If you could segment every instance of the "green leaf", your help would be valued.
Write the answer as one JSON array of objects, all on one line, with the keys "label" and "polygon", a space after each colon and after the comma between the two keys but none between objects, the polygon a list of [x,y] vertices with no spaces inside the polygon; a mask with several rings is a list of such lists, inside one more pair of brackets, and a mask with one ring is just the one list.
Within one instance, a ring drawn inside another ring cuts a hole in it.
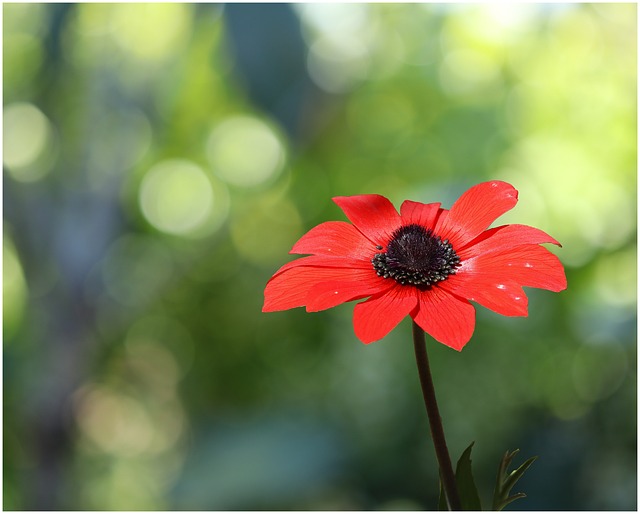
[{"label": "green leaf", "polygon": [[441,480],[440,483],[440,491],[437,509],[439,510],[437,511],[448,511],[450,510],[448,504],[444,490],[443,485]]},{"label": "green leaf", "polygon": [[473,477],[471,465],[471,452],[474,442],[472,442],[463,453],[457,463],[456,472],[456,481],[461,502],[462,508],[464,510],[478,511],[482,510],[481,504],[476,485]]},{"label": "green leaf", "polygon": [[510,496],[510,492],[518,480],[522,477],[525,472],[537,458],[537,456],[531,458],[527,460],[515,470],[509,473],[507,471],[513,459],[520,450],[516,450],[512,452],[506,452],[499,465],[493,500],[492,509],[497,511],[502,509],[510,503],[520,498],[526,497],[525,493],[517,493]]}]

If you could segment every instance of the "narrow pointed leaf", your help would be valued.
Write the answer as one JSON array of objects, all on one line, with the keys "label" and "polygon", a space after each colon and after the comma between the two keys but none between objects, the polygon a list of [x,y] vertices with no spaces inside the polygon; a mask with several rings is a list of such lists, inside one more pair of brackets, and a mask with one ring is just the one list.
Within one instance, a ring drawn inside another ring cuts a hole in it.
[{"label": "narrow pointed leaf", "polygon": [[523,493],[515,493],[517,494],[513,495],[506,499],[501,502],[499,506],[496,510],[500,511],[504,509],[507,505],[516,500],[521,498],[525,498],[527,494]]},{"label": "narrow pointed leaf", "polygon": [[443,487],[442,481],[440,481],[440,491],[438,503],[437,508],[438,511],[448,511],[450,510],[448,504],[445,493]]},{"label": "narrow pointed leaf", "polygon": [[531,465],[538,457],[534,456],[526,461],[517,469],[510,473],[507,479],[504,483],[504,487],[503,488],[506,494],[509,494],[511,490],[514,486],[517,481],[521,478],[526,471]]},{"label": "narrow pointed leaf", "polygon": [[501,510],[510,503],[520,498],[526,497],[525,493],[517,493],[510,496],[510,492],[518,480],[522,477],[525,472],[537,458],[537,456],[527,460],[515,470],[509,473],[508,469],[513,459],[520,450],[516,450],[512,452],[506,452],[499,465],[498,472],[492,505],[492,509],[497,511]]},{"label": "narrow pointed leaf", "polygon": [[516,450],[512,452],[507,451],[504,455],[499,464],[496,480],[496,484],[494,490],[492,505],[492,510],[499,510],[498,506],[501,500],[501,496],[502,486],[506,478],[507,473],[506,472],[513,458],[520,450]]},{"label": "narrow pointed leaf", "polygon": [[474,444],[473,441],[463,453],[458,461],[456,469],[456,481],[463,510],[480,511],[482,509],[480,500],[472,473],[471,462],[471,451]]}]

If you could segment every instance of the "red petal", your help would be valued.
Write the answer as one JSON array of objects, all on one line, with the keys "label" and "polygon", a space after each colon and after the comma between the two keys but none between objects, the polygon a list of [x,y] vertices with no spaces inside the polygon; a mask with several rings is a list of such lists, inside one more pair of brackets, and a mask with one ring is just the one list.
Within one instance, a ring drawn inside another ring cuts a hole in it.
[{"label": "red petal", "polygon": [[414,223],[433,230],[440,214],[446,210],[440,208],[441,203],[435,203],[427,204],[406,200],[401,206],[400,214],[403,220],[403,224],[406,225]]},{"label": "red petal", "polygon": [[523,245],[501,253],[493,253],[480,256],[474,259],[477,267],[490,267],[500,274],[507,280],[512,280],[525,287],[537,287],[541,289],[547,289],[556,293],[567,288],[567,278],[564,273],[564,269],[559,259],[547,249],[536,245]]},{"label": "red petal", "polygon": [[528,300],[521,286],[539,287],[558,291],[566,288],[566,280],[561,264],[556,257],[538,244],[543,243],[560,244],[543,231],[523,225],[507,225],[488,230],[458,253],[462,260],[462,265],[455,274],[439,285],[442,289],[476,302],[489,309],[506,316],[527,316]]},{"label": "red petal", "polygon": [[456,350],[460,351],[470,339],[473,333],[475,325],[475,308],[467,301],[450,294],[437,286],[425,291],[419,291],[419,307],[412,317],[419,326],[438,341]]},{"label": "red petal", "polygon": [[332,221],[323,223],[313,228],[300,238],[289,253],[296,254],[308,254],[349,257],[370,260],[376,252],[374,244],[365,237],[352,225],[346,222],[338,221]]},{"label": "red petal", "polygon": [[[307,294],[306,305],[307,312],[313,312],[327,309],[346,302],[377,294],[392,287],[396,281],[389,281],[369,272],[369,276],[364,276],[364,270],[357,270],[363,274],[361,281],[340,281],[322,282],[312,287]],[[353,273],[350,280],[358,280],[357,273]]]},{"label": "red petal", "polygon": [[471,242],[464,248],[457,252],[462,260],[486,253],[505,250],[526,244],[532,244],[551,243],[561,246],[559,242],[543,231],[530,226],[513,224],[511,225],[505,225],[487,230]]},{"label": "red petal", "polygon": [[381,195],[356,195],[358,196],[340,197],[333,198],[334,202],[343,210],[347,217],[354,225],[361,232],[375,244],[385,245],[390,240],[393,233],[401,224],[401,218],[389,200]]},{"label": "red petal", "polygon": [[[283,310],[304,306],[310,289],[318,283],[332,281],[352,281],[355,274],[362,270],[352,266],[345,266],[346,259],[333,259],[325,257],[306,257],[289,263],[282,267],[267,283],[264,293],[265,299],[262,311],[267,312]],[[313,265],[314,262],[334,264],[334,267]],[[339,262],[343,262],[343,267],[335,267]],[[368,273],[372,273],[373,269],[367,269]],[[377,278],[374,272],[373,277]]]},{"label": "red petal", "polygon": [[566,289],[567,284],[563,266],[557,257],[545,248],[537,245],[523,245],[508,250],[483,254],[464,261],[454,277],[464,276],[464,274],[482,274],[495,283],[501,283],[514,282],[521,286],[535,287],[558,292]]},{"label": "red petal", "polygon": [[475,302],[504,316],[526,316],[528,312],[528,299],[521,286],[514,282],[508,281],[493,274],[469,272],[462,271],[437,285],[443,289],[451,293]]},{"label": "red petal", "polygon": [[354,309],[354,327],[356,336],[366,344],[382,339],[387,334],[407,315],[417,306],[416,288],[406,287],[395,284],[390,290],[369,299],[356,305]]},{"label": "red petal", "polygon": [[361,269],[368,269],[372,267],[371,262],[362,260],[332,256],[308,256],[306,257],[298,258],[284,265],[275,272],[273,276],[274,277],[292,268],[306,266],[310,266],[324,268],[338,268]]},{"label": "red petal", "polygon": [[455,249],[461,248],[477,236],[490,225],[493,221],[516,205],[518,193],[510,184],[499,181],[491,181],[479,184],[466,191],[453,205],[450,211],[439,218],[435,232],[444,239],[449,239]]}]

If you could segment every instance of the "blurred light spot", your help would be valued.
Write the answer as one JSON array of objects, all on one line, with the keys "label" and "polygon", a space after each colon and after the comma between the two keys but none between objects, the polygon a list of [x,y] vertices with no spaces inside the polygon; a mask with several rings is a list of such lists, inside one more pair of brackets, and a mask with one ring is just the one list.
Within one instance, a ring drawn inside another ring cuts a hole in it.
[{"label": "blurred light spot", "polygon": [[243,258],[252,263],[264,266],[269,266],[278,261],[278,257],[289,251],[295,242],[302,234],[302,229],[299,213],[293,204],[284,198],[275,199],[267,197],[262,197],[231,221],[231,238],[238,252]]},{"label": "blurred light spot", "polygon": [[148,315],[136,321],[126,334],[125,345],[128,355],[139,355],[140,351],[140,343],[144,352],[147,344],[153,344],[164,352],[168,352],[171,356],[161,357],[165,360],[170,358],[175,366],[175,377],[169,380],[176,382],[186,375],[193,362],[194,354],[194,343],[187,329],[179,322],[171,318],[162,316]]},{"label": "blurred light spot", "polygon": [[112,30],[111,35],[117,44],[121,46],[126,55],[131,55],[142,60],[160,60],[169,55],[176,54],[182,47],[189,35],[191,6],[187,4],[170,3],[154,4],[149,3],[137,4],[124,3],[113,5],[111,18]]},{"label": "blurred light spot", "polygon": [[366,4],[350,3],[295,3],[294,8],[299,11],[304,24],[314,31],[321,34],[344,33],[356,33],[366,27],[369,20],[369,16],[370,6]]},{"label": "blurred light spot", "polygon": [[[373,58],[386,54],[392,59],[398,58],[401,64],[407,64],[411,66],[425,66],[440,60],[440,50],[437,43],[437,35],[441,29],[440,22],[437,16],[433,16],[432,10],[435,4],[429,4],[428,11],[422,8],[420,4],[402,4],[402,7],[392,7],[388,4],[384,9],[393,9],[386,12],[388,16],[380,17],[372,23],[375,28],[375,50],[378,55]],[[383,41],[390,46],[386,48],[379,47]],[[388,19],[394,19],[393,23],[388,23]],[[381,31],[386,32],[384,36],[380,35]],[[377,79],[373,75],[371,79]]]},{"label": "blurred light spot", "polygon": [[[532,28],[537,23],[542,11],[538,5],[534,4],[517,4],[481,4],[483,14],[493,23],[472,23],[476,28],[485,32],[488,37],[498,37],[502,36],[506,33],[510,36],[518,36],[522,37],[524,32],[529,28]],[[466,17],[470,22],[469,17]]]},{"label": "blurred light spot", "polygon": [[76,401],[76,417],[79,426],[84,435],[102,451],[109,454],[131,457],[145,452],[152,441],[154,430],[154,426],[142,405],[133,398],[101,386],[88,386],[81,391]]},{"label": "blurred light spot", "polygon": [[161,343],[149,338],[129,338],[126,342],[127,357],[128,365],[134,369],[136,377],[147,383],[149,388],[153,390],[156,394],[160,393],[165,399],[175,394],[175,388],[178,382],[180,374],[179,366],[171,353],[162,347]]},{"label": "blurred light spot", "polygon": [[102,278],[105,288],[111,297],[121,304],[127,306],[138,306],[143,305],[151,301],[172,276],[173,272],[173,260],[169,250],[156,239],[143,236],[125,235],[114,242],[108,250],[102,263]]},{"label": "blurred light spot", "polygon": [[27,287],[21,265],[12,242],[7,236],[5,231],[3,238],[3,280],[2,284],[3,292],[3,335],[6,343],[12,334],[18,329],[23,313],[26,301],[27,293]]},{"label": "blurred light spot", "polygon": [[19,181],[30,182],[40,179],[49,168],[45,166],[33,166],[51,141],[52,131],[50,123],[46,116],[37,107],[29,103],[17,102],[5,107],[3,115],[3,161],[12,177]]},{"label": "blurred light spot", "polygon": [[307,62],[309,74],[315,83],[329,93],[343,93],[351,89],[369,76],[371,65],[370,45],[374,40],[371,28],[370,5],[364,4],[319,3],[321,4],[302,4],[298,6],[307,32],[306,36],[310,47]]},{"label": "blurred light spot", "polygon": [[180,235],[187,234],[196,230],[206,221],[212,210],[213,198],[213,193],[211,185],[207,177],[201,168],[187,160],[167,160],[153,166],[145,175],[140,186],[139,195],[139,200],[142,211],[148,222],[158,229],[168,233]]},{"label": "blurred light spot", "polygon": [[[367,77],[371,63],[368,48],[369,44],[374,44],[375,36],[373,31],[374,25],[371,14],[371,7],[366,4],[334,3],[303,3],[294,5],[302,19],[305,38],[310,48],[308,58],[308,69],[312,78],[321,88],[333,93],[346,92],[363,79]],[[390,44],[391,52],[398,47]],[[387,46],[381,46],[380,51],[386,50]]]},{"label": "blurred light spot", "polygon": [[614,341],[610,341],[606,345],[584,345],[579,349],[574,358],[572,372],[575,388],[579,396],[584,400],[591,403],[604,399],[615,393],[622,384],[626,376],[628,368],[628,362],[626,352],[620,344]]},{"label": "blurred light spot", "polygon": [[96,502],[96,510],[129,511],[159,511],[168,509],[163,497],[165,493],[156,479],[157,470],[165,464],[164,460],[160,462],[125,459],[120,459],[115,461],[109,470],[108,479],[101,482],[103,500]]},{"label": "blurred light spot", "polygon": [[180,372],[178,364],[170,351],[164,348],[162,344],[150,339],[129,339],[127,341],[127,366],[136,378],[136,382],[141,380],[145,388],[143,395],[153,398],[153,404],[162,407],[149,412],[156,426],[146,451],[150,453],[159,453],[167,451],[177,442],[183,431],[184,425],[184,416],[177,397],[176,389]]},{"label": "blurred light spot", "polygon": [[349,35],[342,35],[338,37],[320,37],[312,45],[309,51],[308,62],[308,70],[311,77],[318,86],[330,93],[343,93],[349,91],[368,77],[370,68],[370,60],[369,51],[360,40]]},{"label": "blurred light spot", "polygon": [[371,69],[369,73],[369,79],[378,81],[387,79],[401,70],[406,59],[406,46],[400,34],[397,31],[380,29],[374,32],[375,37],[373,42],[370,46],[371,61]]},{"label": "blurred light spot", "polygon": [[[78,501],[88,510],[123,511],[160,511],[168,509],[161,496],[162,492],[155,481],[154,475],[165,465],[165,458],[161,463],[154,459],[146,459],[142,458],[116,458],[109,459],[109,466],[99,466],[94,480],[85,480],[82,487],[77,491]],[[96,459],[92,454],[89,459]],[[80,444],[80,450],[84,449]]]},{"label": "blurred light spot", "polygon": [[532,4],[457,4],[461,8],[454,16],[450,16],[445,19],[444,36],[448,46],[451,50],[472,47],[488,49],[499,51],[507,45],[519,42],[526,38],[529,32],[534,29],[540,18],[542,10],[539,6]]},{"label": "blurred light spot", "polygon": [[249,187],[261,184],[272,178],[276,177],[282,170],[285,160],[285,152],[282,142],[271,127],[258,119],[246,116],[237,116],[225,120],[215,127],[208,139],[206,150],[209,161],[215,174],[224,181],[235,186]]}]

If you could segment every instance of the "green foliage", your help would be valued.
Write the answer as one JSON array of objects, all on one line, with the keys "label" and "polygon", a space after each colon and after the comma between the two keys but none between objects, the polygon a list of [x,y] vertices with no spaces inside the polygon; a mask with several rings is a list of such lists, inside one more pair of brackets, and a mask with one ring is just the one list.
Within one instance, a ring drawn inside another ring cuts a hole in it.
[{"label": "green foliage", "polygon": [[470,510],[477,511],[482,510],[481,503],[473,476],[471,464],[471,451],[474,444],[473,441],[463,453],[457,463],[456,470],[456,481],[462,505],[463,510]]},{"label": "green foliage", "polygon": [[[455,476],[457,488],[461,503],[462,510],[473,511],[478,511],[482,510],[481,503],[473,475],[471,464],[471,452],[474,442],[472,442],[465,450],[457,462]],[[440,497],[438,504],[438,510],[450,510],[441,484]]]},{"label": "green foliage", "polygon": [[[533,457],[527,460],[515,470],[509,472],[508,469],[514,457],[518,454],[519,450],[511,452],[506,452],[499,465],[491,510],[496,511],[501,511],[509,504],[518,499],[527,497],[524,493],[510,494],[511,490],[526,471],[537,458]],[[471,451],[474,444],[473,441],[463,453],[457,463],[456,470],[456,482],[463,511],[482,511],[482,506],[473,475],[471,464]],[[443,511],[450,510],[441,482],[438,510]]]},{"label": "green foliage", "polygon": [[525,472],[538,457],[532,457],[528,459],[516,469],[510,472],[508,470],[512,460],[519,453],[519,449],[512,452],[506,452],[498,467],[497,479],[492,502],[492,510],[498,511],[502,510],[510,503],[520,498],[526,497],[526,494],[522,493],[510,494],[511,490],[515,485],[518,480],[522,477]]}]

